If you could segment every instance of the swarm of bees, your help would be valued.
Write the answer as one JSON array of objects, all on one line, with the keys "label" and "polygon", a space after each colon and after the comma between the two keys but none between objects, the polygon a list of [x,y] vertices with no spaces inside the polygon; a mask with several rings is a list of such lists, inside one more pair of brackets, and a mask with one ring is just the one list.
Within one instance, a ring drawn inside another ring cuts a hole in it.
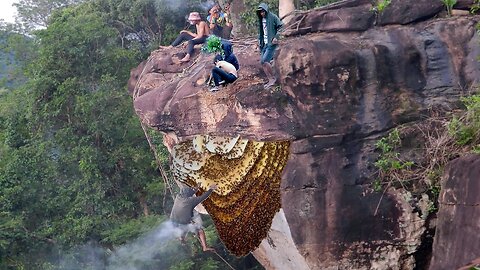
[{"label": "swarm of bees", "polygon": [[217,184],[218,188],[203,204],[213,219],[220,237],[232,254],[242,256],[257,248],[269,231],[274,215],[281,208],[280,193],[281,174],[288,158],[290,142],[286,141],[268,142],[258,142],[246,140],[236,137],[219,137],[204,135],[198,135],[191,141],[187,141],[175,146],[172,152],[175,178],[191,186],[200,186],[200,194],[206,190],[212,184]]}]

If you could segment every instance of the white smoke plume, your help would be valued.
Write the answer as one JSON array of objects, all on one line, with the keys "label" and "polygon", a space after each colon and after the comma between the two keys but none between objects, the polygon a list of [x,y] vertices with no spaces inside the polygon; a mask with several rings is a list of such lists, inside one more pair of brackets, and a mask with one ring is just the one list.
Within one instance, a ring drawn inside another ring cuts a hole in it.
[{"label": "white smoke plume", "polygon": [[182,231],[174,226],[170,221],[167,221],[158,226],[157,228],[131,243],[125,245],[121,247],[109,258],[108,269],[123,270],[140,270],[143,268],[137,268],[139,261],[143,264],[147,263],[152,260],[161,253],[162,249],[173,239],[180,237]]},{"label": "white smoke plume", "polygon": [[173,240],[179,238],[182,232],[179,228],[175,227],[169,220],[161,224],[151,231],[143,235],[134,241],[119,247],[113,252],[94,243],[92,243],[76,248],[68,253],[60,252],[56,265],[51,265],[51,269],[66,270],[83,270],[87,269],[92,270],[137,270],[152,269],[147,266],[169,266],[172,262],[171,258],[166,258],[173,253],[179,258],[184,256],[183,252],[179,249],[179,245],[171,244]]},{"label": "white smoke plume", "polygon": [[[179,0],[157,0],[157,5],[166,5],[175,10],[181,7],[186,4],[183,1]],[[217,2],[212,0],[208,0],[206,1],[202,1],[196,4],[202,9],[204,9],[201,11],[207,11]]]}]

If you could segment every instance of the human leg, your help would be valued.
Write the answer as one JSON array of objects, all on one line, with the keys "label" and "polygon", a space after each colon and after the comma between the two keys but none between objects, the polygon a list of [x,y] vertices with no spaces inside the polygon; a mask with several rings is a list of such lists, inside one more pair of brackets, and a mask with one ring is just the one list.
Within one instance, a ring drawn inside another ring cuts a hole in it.
[{"label": "human leg", "polygon": [[267,84],[265,84],[265,88],[267,88],[273,86],[276,81],[276,78],[274,74],[273,67],[270,62],[273,60],[274,54],[277,47],[277,45],[273,45],[269,46],[266,45],[262,50],[261,61],[262,67],[266,75],[268,80]]},{"label": "human leg", "polygon": [[187,48],[187,52],[186,56],[182,59],[180,61],[184,62],[188,62],[193,54],[194,52],[194,46],[198,44],[202,44],[206,42],[207,36],[205,36],[203,37],[189,40],[188,43]]},{"label": "human leg", "polygon": [[182,43],[182,42],[193,39],[194,37],[189,34],[185,32],[181,32],[177,37],[173,43],[172,42],[171,46],[175,47]]},{"label": "human leg", "polygon": [[224,72],[224,71],[217,67],[214,67],[212,70],[212,77],[214,81],[215,86],[219,86],[219,82],[222,80],[221,73]]},{"label": "human leg", "polygon": [[198,230],[198,234],[202,248],[203,251],[214,251],[214,249],[210,247],[207,246],[206,238],[205,233],[203,229],[199,229],[201,230]]},{"label": "human leg", "polygon": [[218,25],[217,23],[214,28],[211,31],[212,34],[222,38],[224,38],[223,33],[223,27]]},{"label": "human leg", "polygon": [[215,85],[218,86],[219,86],[221,81],[223,81],[226,83],[230,83],[236,80],[237,77],[234,75],[230,73],[228,73],[222,69],[218,67],[214,67],[212,70],[212,76],[214,80]]},{"label": "human leg", "polygon": [[202,248],[203,251],[213,251],[214,249],[210,247],[207,246],[207,243],[205,233],[203,229],[203,222],[201,217],[197,210],[193,210],[192,224],[194,228],[197,232]]},{"label": "human leg", "polygon": [[262,66],[262,67],[264,71],[267,76],[268,81],[267,84],[264,85],[265,88],[268,88],[274,85],[276,81],[276,77],[275,77],[272,65],[268,62],[265,62]]},{"label": "human leg", "polygon": [[233,27],[230,27],[226,26],[223,28],[223,32],[222,34],[223,38],[228,39],[230,39],[232,36],[231,32],[232,32]]}]

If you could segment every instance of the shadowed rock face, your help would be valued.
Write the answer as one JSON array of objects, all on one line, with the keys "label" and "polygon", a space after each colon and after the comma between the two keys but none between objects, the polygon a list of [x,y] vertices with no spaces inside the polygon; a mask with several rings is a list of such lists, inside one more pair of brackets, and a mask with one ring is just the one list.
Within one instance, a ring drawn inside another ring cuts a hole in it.
[{"label": "shadowed rock face", "polygon": [[374,180],[372,165],[378,155],[374,151],[374,143],[390,129],[401,124],[413,122],[426,116],[430,108],[448,108],[456,105],[458,97],[469,91],[480,77],[479,64],[476,60],[480,53],[478,36],[474,27],[480,18],[475,16],[425,20],[436,15],[443,7],[428,1],[417,1],[419,5],[412,11],[413,1],[394,1],[380,17],[372,13],[370,1],[347,1],[340,4],[298,15],[285,30],[286,38],[282,40],[275,62],[279,87],[267,90],[263,88],[264,76],[258,63],[259,51],[249,40],[234,42],[234,51],[240,62],[239,80],[215,93],[211,93],[202,85],[209,73],[213,56],[201,55],[193,63],[183,64],[175,63],[183,56],[180,49],[154,51],[149,59],[132,72],[129,88],[134,97],[134,108],[143,122],[165,133],[171,143],[189,139],[198,134],[229,136],[239,135],[243,138],[260,141],[291,140],[290,156],[284,171],[281,185],[282,207],[294,245],[310,269],[412,269],[415,265],[414,254],[420,245],[425,222],[402,190],[388,189],[384,194],[372,191],[371,184]]},{"label": "shadowed rock face", "polygon": [[480,232],[480,192],[480,155],[471,155],[452,161],[449,165],[442,181],[442,191],[440,195],[439,202],[438,222],[433,250],[433,255],[431,264],[429,269],[456,269],[467,264],[477,258],[477,264],[480,263],[478,257],[480,249],[480,237],[478,232]]}]

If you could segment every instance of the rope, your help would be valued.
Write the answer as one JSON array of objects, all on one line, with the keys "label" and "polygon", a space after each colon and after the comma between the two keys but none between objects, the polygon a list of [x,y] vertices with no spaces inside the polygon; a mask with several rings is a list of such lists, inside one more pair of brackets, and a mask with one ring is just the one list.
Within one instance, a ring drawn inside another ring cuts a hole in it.
[{"label": "rope", "polygon": [[[226,261],[215,249],[210,250],[217,255],[225,264],[229,266],[229,268],[235,270],[235,268]],[[197,238],[198,241],[201,245],[201,242],[198,236]]]},{"label": "rope", "polygon": [[[161,175],[164,182],[170,192],[172,199],[175,199],[172,187],[171,186],[166,173],[160,161],[159,161],[157,152],[156,148],[151,141],[150,137],[144,124],[145,123],[141,123],[141,125],[147,140],[150,147],[150,148],[154,154],[155,159]],[[164,197],[163,205],[165,208],[165,196]],[[166,195],[166,189],[164,194],[165,195]]]},{"label": "rope", "polygon": [[214,253],[226,264],[231,268],[229,269],[231,269],[235,270],[236,269],[232,267],[222,256],[218,254],[216,250],[213,250]]}]

